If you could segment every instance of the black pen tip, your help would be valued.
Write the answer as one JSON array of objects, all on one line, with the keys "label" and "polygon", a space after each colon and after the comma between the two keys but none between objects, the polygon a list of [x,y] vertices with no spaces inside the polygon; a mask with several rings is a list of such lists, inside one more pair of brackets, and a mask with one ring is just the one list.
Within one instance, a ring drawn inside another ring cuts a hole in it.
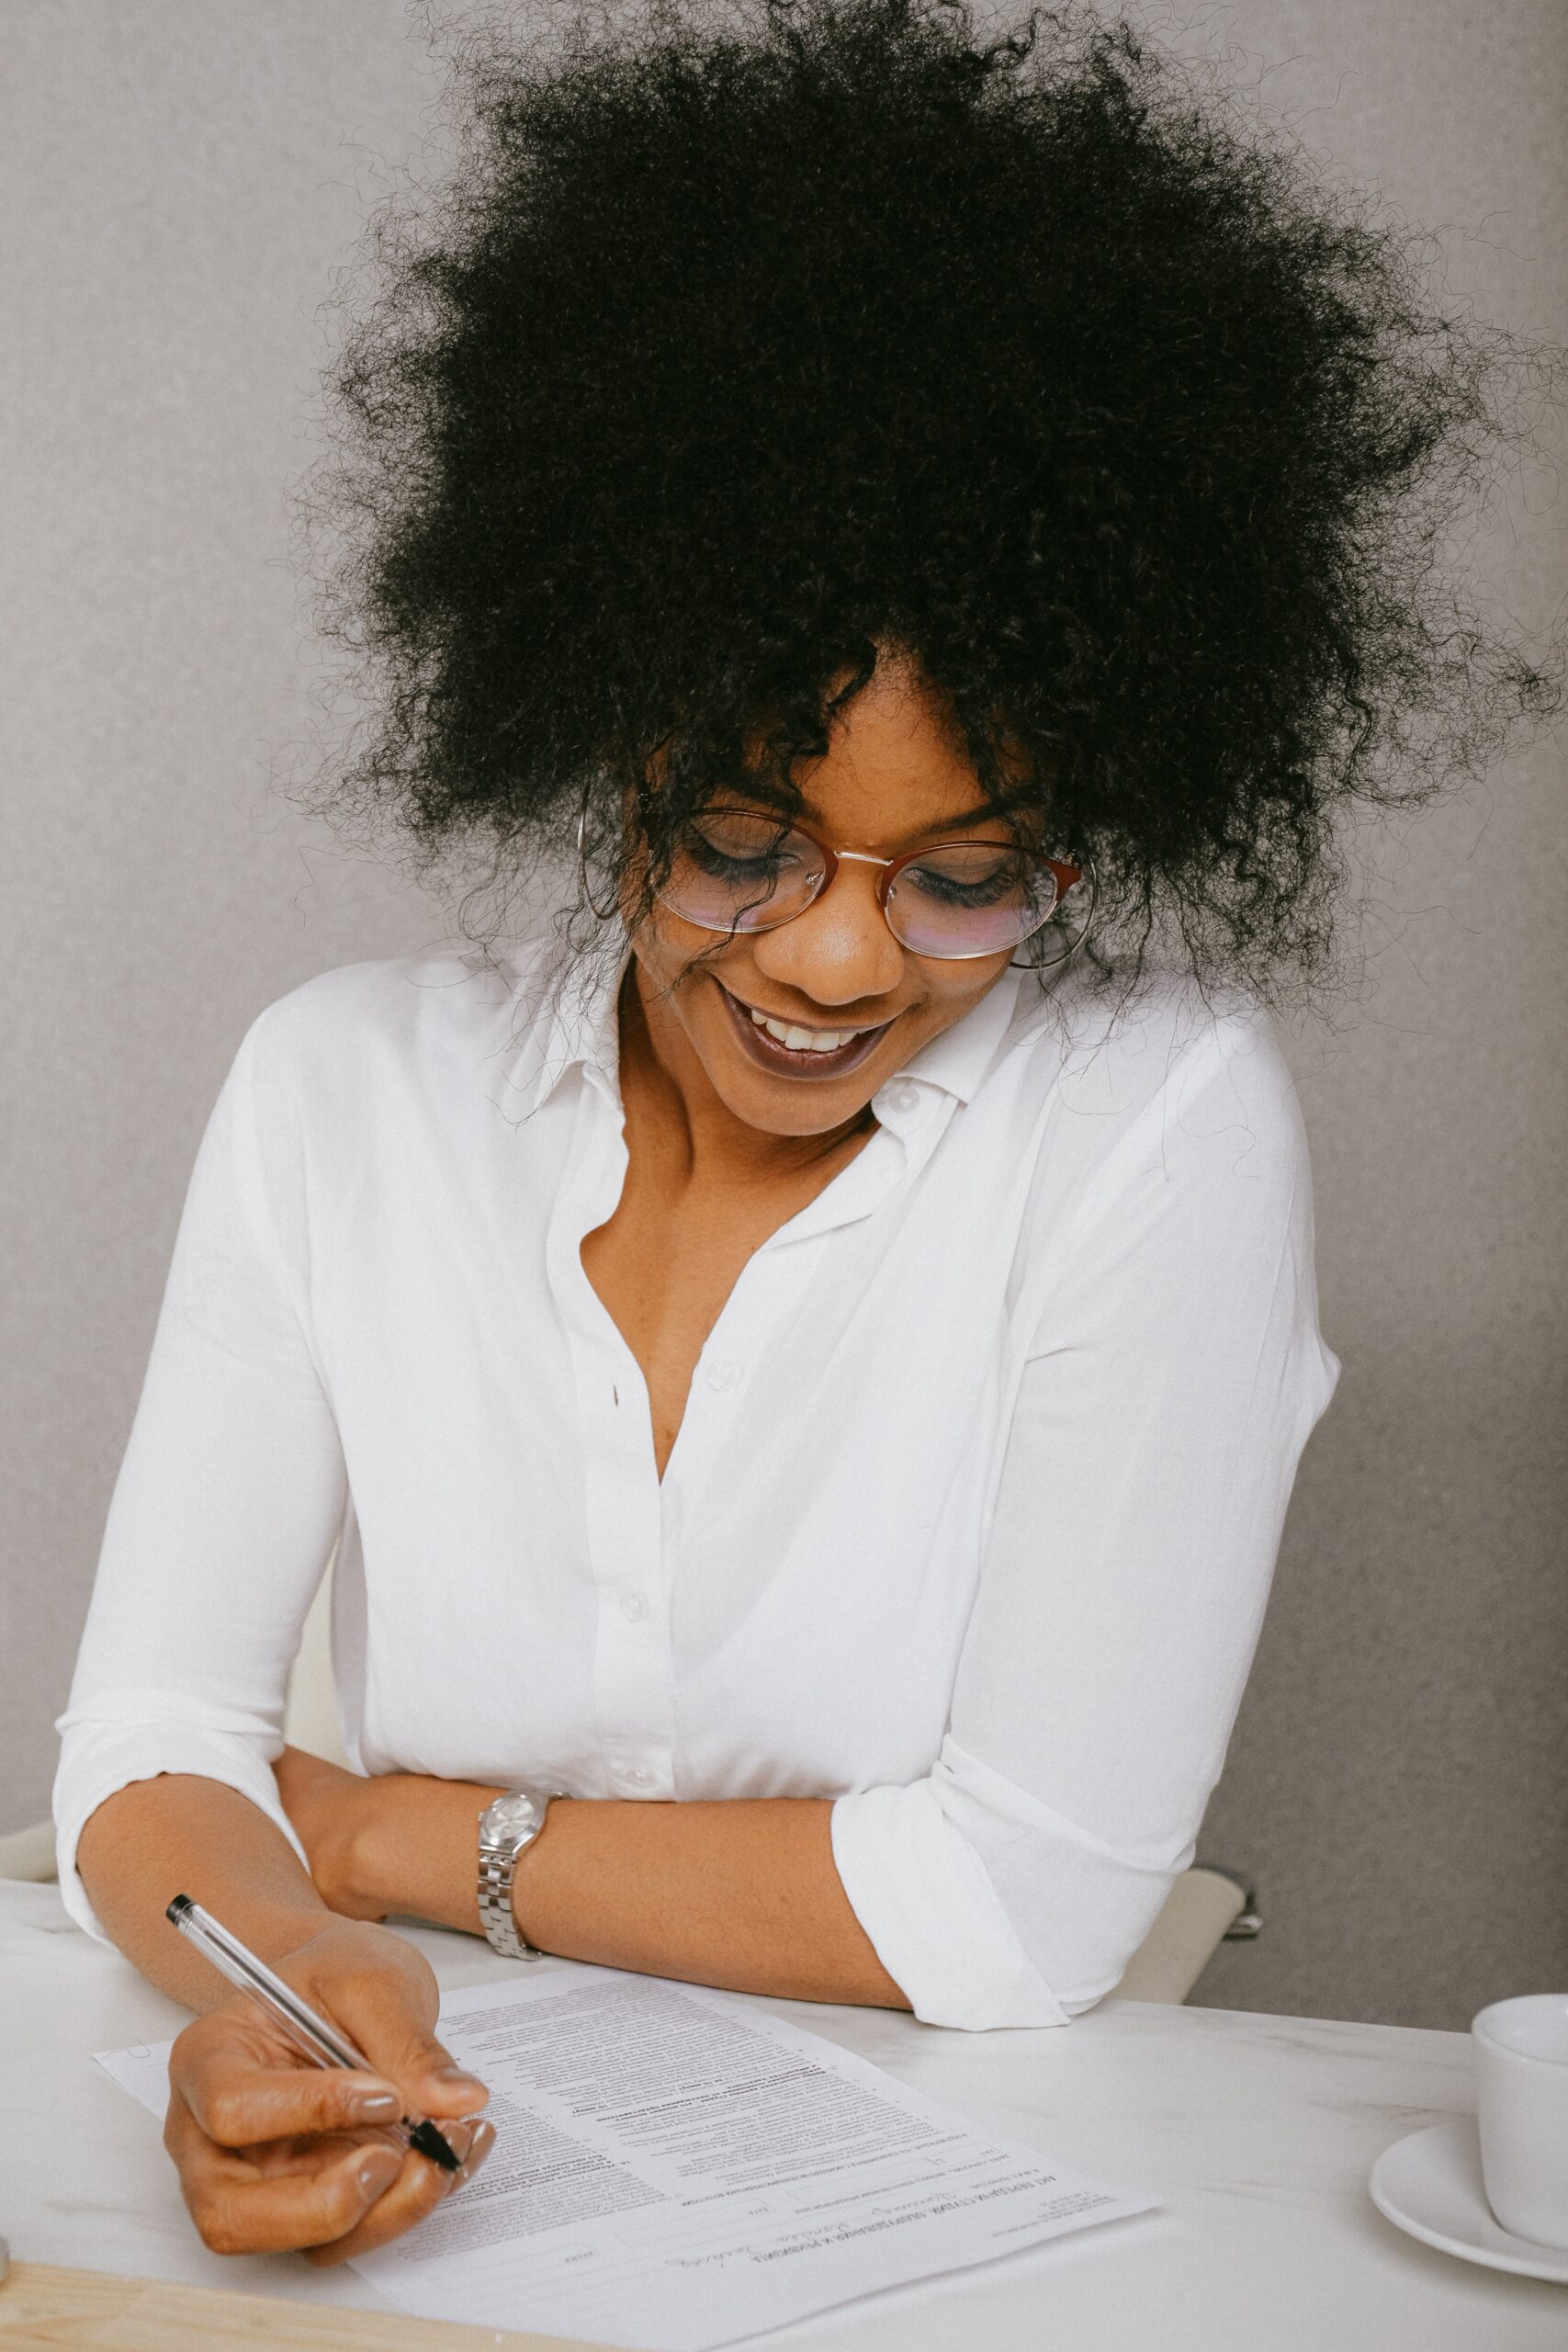
[{"label": "black pen tip", "polygon": [[445,2169],[455,2172],[461,2168],[460,2161],[442,2134],[431,2121],[425,2120],[410,2128],[411,2144],[425,2156]]},{"label": "black pen tip", "polygon": [[177,1926],[183,1915],[194,1907],[191,1897],[181,1893],[175,1896],[167,1906],[165,1916],[169,1922]]}]

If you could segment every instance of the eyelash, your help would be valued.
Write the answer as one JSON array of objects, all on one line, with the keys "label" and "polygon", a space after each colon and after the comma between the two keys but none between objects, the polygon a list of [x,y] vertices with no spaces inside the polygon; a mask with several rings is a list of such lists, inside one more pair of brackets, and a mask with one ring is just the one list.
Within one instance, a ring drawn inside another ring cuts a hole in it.
[{"label": "eyelash", "polygon": [[[714,877],[739,883],[759,882],[775,875],[783,862],[777,857],[738,859],[720,852],[698,831],[693,830],[698,860]],[[926,874],[923,886],[934,895],[953,905],[978,907],[994,902],[1011,883],[1005,866],[987,882],[968,885],[955,883],[937,875]],[[921,869],[916,864],[904,869],[907,875],[918,875]]]}]

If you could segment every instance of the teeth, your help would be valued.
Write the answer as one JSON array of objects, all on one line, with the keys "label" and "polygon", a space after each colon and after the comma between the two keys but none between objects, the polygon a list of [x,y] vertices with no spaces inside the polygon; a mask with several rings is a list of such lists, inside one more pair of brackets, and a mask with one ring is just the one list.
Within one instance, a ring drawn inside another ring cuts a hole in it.
[{"label": "teeth", "polygon": [[753,1023],[765,1029],[769,1034],[790,1048],[825,1053],[836,1051],[863,1032],[857,1030],[812,1032],[795,1024],[787,1024],[761,1015],[753,1008],[749,1008]]}]

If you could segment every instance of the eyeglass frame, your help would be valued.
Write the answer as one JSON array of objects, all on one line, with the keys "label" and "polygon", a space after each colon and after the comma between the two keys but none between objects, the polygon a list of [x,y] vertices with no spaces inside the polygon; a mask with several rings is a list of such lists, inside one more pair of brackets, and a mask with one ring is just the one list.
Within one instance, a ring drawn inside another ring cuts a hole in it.
[{"label": "eyeglass frame", "polygon": [[[780,829],[799,833],[818,852],[826,863],[825,877],[806,906],[772,922],[751,924],[742,931],[736,927],[707,924],[691,918],[656,889],[655,898],[682,920],[722,936],[739,937],[784,927],[826,898],[841,860],[868,863],[886,869],[877,884],[878,904],[890,933],[908,953],[922,953],[898,939],[888,916],[887,902],[899,869],[945,847],[995,847],[1019,851],[1019,843],[970,837],[936,840],[895,858],[879,857],[868,853],[837,849],[792,819],[779,818]],[[1010,955],[1050,922],[1067,891],[1084,877],[1085,868],[1027,848],[1019,853],[1050,868],[1055,887],[1055,896],[1045,915],[1010,944]],[[997,949],[979,949],[960,955],[931,958],[942,961],[978,960],[1001,952]],[[578,843],[581,859],[586,804],[579,819]],[[758,809],[739,808],[722,812],[739,815],[761,815]],[[639,807],[645,804],[646,788],[637,796]],[[1082,944],[1081,934],[1071,952]]]}]

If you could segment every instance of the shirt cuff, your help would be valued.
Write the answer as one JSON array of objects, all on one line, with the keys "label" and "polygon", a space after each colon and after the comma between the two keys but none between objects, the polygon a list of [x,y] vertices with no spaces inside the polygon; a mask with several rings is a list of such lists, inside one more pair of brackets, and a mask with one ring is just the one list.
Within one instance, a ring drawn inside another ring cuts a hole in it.
[{"label": "shirt cuff", "polygon": [[[67,1733],[55,1784],[53,1806],[60,1897],[68,1915],[96,1940],[111,1943],[88,1897],[75,1863],[81,1831],[96,1808],[123,1786],[164,1774],[196,1775],[231,1788],[252,1802],[280,1830],[308,1871],[308,1856],[280,1804],[270,1763],[246,1740],[174,1724],[145,1724],[136,1726],[82,1726]],[[171,1885],[168,1899],[183,1890]]]},{"label": "shirt cuff", "polygon": [[883,1965],[904,1993],[917,2018],[927,2023],[978,2030],[1006,2026],[1034,2028],[1069,2023],[1069,2014],[1035,1969],[1016,1935],[983,1863],[939,1803],[929,1781],[907,1786],[880,1786],[837,1798],[829,1816],[833,1858],[849,1901]]}]

